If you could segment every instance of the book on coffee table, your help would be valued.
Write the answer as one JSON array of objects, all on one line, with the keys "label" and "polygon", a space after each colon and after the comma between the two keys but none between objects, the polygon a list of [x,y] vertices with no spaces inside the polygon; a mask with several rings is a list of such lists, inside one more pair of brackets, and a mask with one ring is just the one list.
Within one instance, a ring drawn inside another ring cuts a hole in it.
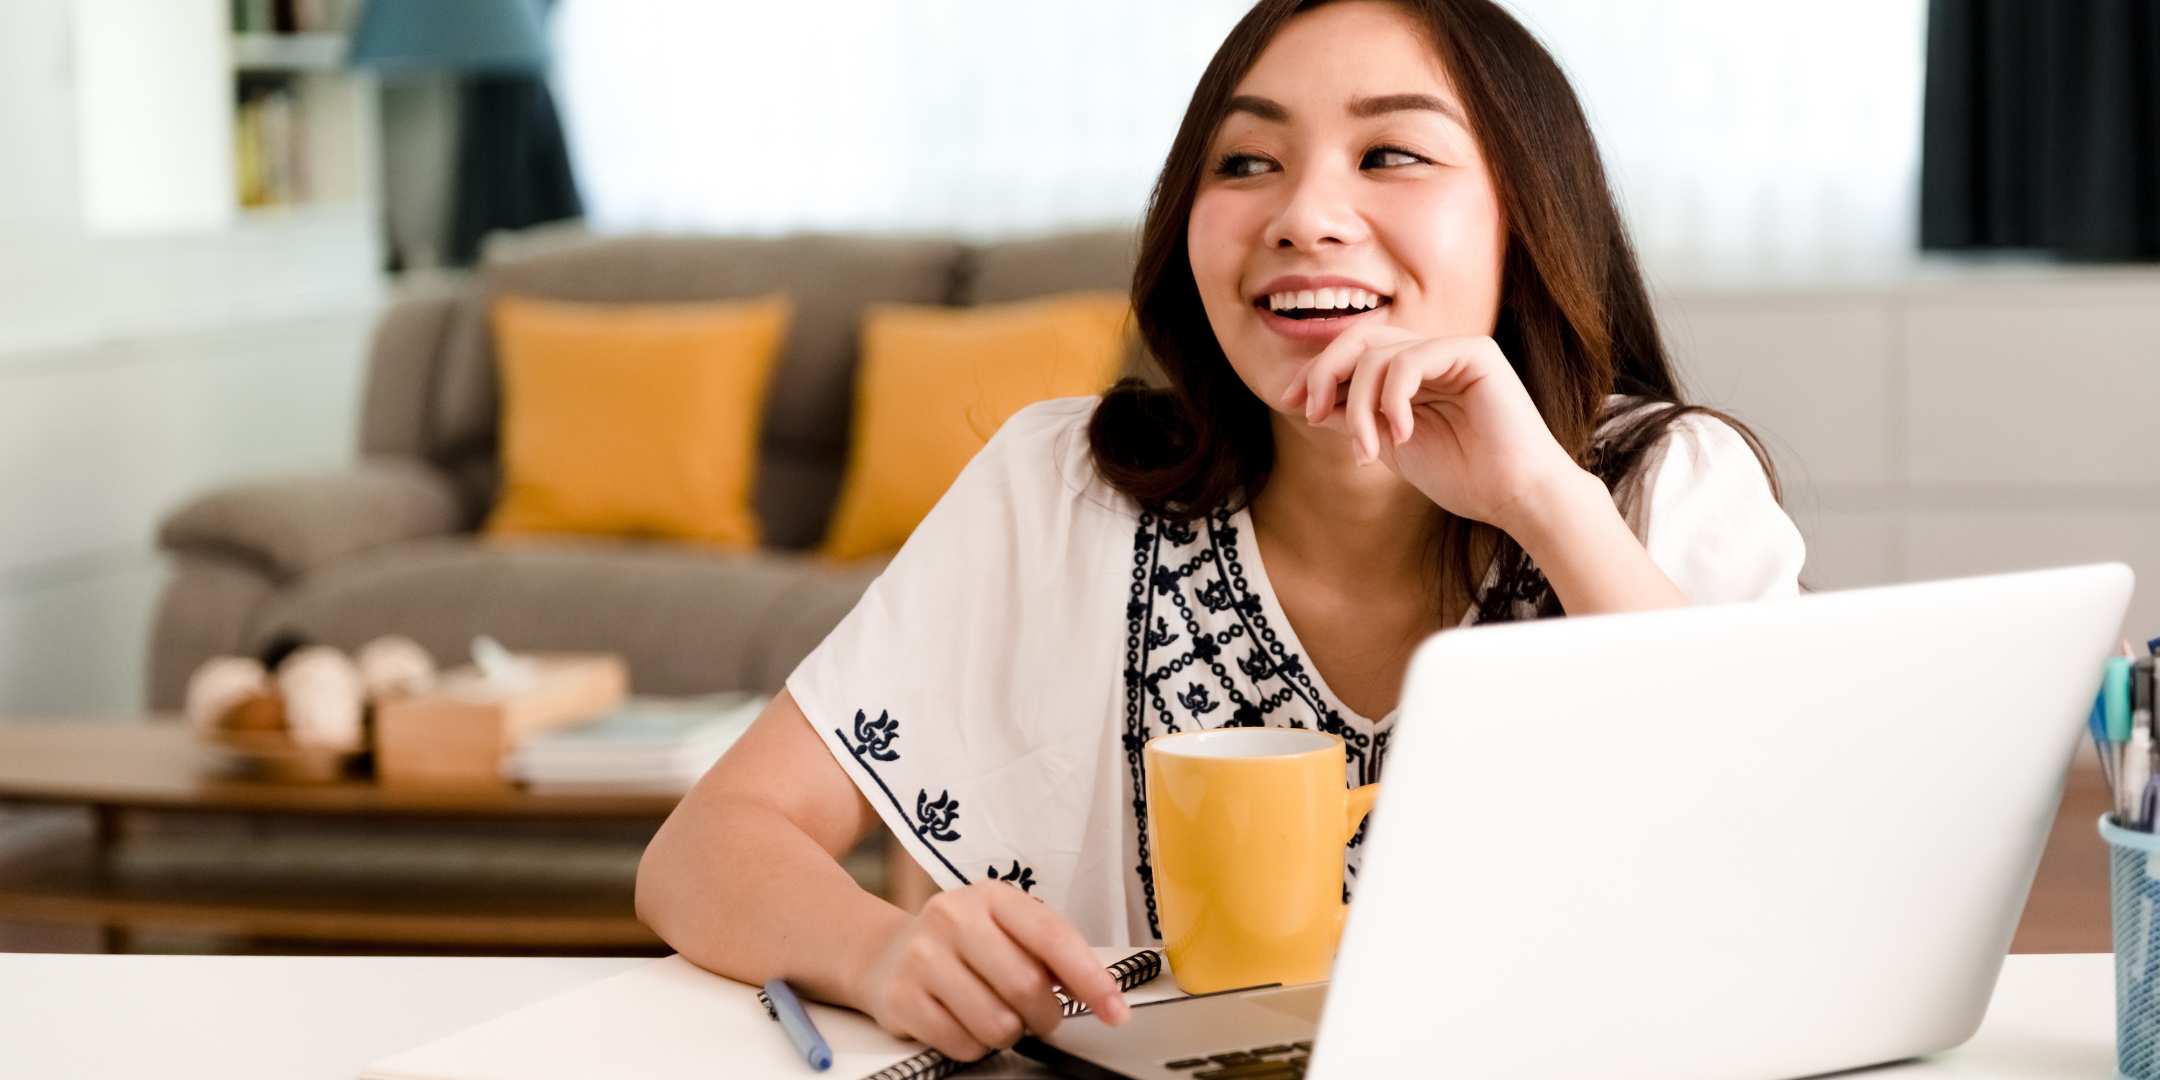
[{"label": "book on coffee table", "polygon": [[770,700],[768,695],[744,692],[681,698],[633,697],[615,710],[587,724],[551,732],[526,740],[503,758],[504,776],[542,794],[615,793],[626,791],[680,792],[688,789],[735,742]]}]

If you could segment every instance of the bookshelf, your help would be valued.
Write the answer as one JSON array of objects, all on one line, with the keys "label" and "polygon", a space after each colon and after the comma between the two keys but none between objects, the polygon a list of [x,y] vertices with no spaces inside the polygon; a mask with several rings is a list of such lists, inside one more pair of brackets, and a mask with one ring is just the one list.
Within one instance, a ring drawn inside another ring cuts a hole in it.
[{"label": "bookshelf", "polygon": [[376,174],[377,90],[372,77],[345,66],[355,5],[346,0],[231,0],[227,17],[227,64],[231,85],[235,199],[242,218],[277,220],[297,212],[318,216],[342,209],[364,213],[371,204]]},{"label": "bookshelf", "polygon": [[318,233],[327,219],[348,219],[356,240],[368,245],[378,242],[380,173],[378,89],[373,75],[346,67],[347,27],[358,5],[350,0],[77,0],[77,130],[83,174],[84,224],[92,234],[117,235],[272,228],[293,220]]}]

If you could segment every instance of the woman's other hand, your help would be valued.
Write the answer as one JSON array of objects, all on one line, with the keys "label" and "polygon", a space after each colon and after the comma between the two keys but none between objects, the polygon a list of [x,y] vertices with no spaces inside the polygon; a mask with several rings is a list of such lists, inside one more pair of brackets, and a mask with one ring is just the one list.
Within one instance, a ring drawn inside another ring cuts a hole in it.
[{"label": "woman's other hand", "polygon": [[925,1043],[958,1060],[974,1060],[1015,1043],[1024,1033],[1047,1034],[1057,1026],[1062,1010],[1052,985],[1085,1004],[1106,1023],[1121,1024],[1130,1013],[1120,990],[1078,930],[1060,914],[1008,884],[981,882],[933,896],[919,914],[904,919],[879,941],[850,994],[853,1004],[890,1032]]}]

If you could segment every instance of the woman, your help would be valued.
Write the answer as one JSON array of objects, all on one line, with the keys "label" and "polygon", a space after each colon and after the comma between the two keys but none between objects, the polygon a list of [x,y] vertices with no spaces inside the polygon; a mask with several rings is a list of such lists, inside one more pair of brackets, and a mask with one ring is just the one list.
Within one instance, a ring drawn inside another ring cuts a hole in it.
[{"label": "woman", "polygon": [[[1555,614],[1628,611],[1794,594],[1804,551],[1752,436],[1710,411],[1682,406],[1585,120],[1562,74],[1534,39],[1488,0],[1264,0],[1236,26],[1201,79],[1151,199],[1132,294],[1141,331],[1169,386],[1122,384],[1104,397],[1043,402],[1014,416],[971,464],[852,613],[799,669],[750,732],[688,795],[653,841],[638,876],[639,915],[693,962],[750,983],[778,976],[964,1059],[1056,1025],[1058,982],[1115,1023],[1126,1008],[1086,945],[1157,940],[1139,746],[1158,733],[1228,724],[1312,726],[1345,738],[1352,784],[1378,778],[1406,663],[1419,639],[1447,627]],[[914,915],[860,890],[836,860],[883,819],[945,890]],[[1360,853],[1354,840],[1345,861],[1352,890]]]}]

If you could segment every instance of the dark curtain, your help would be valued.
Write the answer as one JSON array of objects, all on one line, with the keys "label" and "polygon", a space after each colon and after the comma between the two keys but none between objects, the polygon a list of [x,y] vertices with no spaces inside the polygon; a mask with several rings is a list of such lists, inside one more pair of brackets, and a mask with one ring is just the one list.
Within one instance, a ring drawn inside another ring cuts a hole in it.
[{"label": "dark curtain", "polygon": [[2160,260],[2160,3],[2153,0],[1929,0],[1921,172],[1921,245],[1926,250],[2041,249],[2075,261]]},{"label": "dark curtain", "polygon": [[482,237],[491,230],[515,228],[580,216],[582,207],[571,169],[564,134],[543,76],[482,75],[467,78],[460,90],[459,139],[447,261],[458,267],[474,263]]}]

